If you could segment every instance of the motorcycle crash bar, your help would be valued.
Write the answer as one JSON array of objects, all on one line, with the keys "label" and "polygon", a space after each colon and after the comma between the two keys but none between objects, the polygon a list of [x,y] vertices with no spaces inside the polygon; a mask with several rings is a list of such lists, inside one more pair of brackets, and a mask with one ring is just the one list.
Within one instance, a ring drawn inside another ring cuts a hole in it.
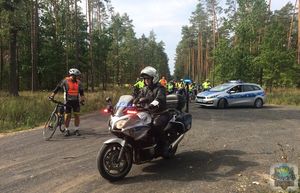
[{"label": "motorcycle crash bar", "polygon": [[179,138],[170,145],[172,149],[177,145],[178,145],[179,142],[183,139],[184,135],[185,134],[181,134],[181,136],[179,136]]}]

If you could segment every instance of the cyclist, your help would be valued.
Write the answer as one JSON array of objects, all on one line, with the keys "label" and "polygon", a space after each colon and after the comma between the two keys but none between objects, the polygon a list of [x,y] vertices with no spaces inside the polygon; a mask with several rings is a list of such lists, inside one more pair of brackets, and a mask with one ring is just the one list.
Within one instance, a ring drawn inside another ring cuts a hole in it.
[{"label": "cyclist", "polygon": [[71,113],[73,109],[74,118],[75,132],[76,136],[80,136],[79,129],[80,120],[79,116],[80,108],[80,103],[83,104],[85,99],[83,87],[80,80],[79,80],[81,73],[78,69],[72,67],[69,71],[69,75],[62,80],[56,87],[53,91],[49,98],[52,100],[56,94],[60,89],[64,89],[64,98],[66,106],[65,107],[65,136],[69,136],[70,135],[69,126],[71,118]]}]

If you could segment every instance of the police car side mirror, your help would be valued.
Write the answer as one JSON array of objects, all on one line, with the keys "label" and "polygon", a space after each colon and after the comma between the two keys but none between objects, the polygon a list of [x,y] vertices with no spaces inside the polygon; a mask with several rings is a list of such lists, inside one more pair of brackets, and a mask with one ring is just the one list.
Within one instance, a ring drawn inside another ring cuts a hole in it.
[{"label": "police car side mirror", "polygon": [[233,90],[232,90],[227,92],[230,94],[233,94],[237,92]]}]

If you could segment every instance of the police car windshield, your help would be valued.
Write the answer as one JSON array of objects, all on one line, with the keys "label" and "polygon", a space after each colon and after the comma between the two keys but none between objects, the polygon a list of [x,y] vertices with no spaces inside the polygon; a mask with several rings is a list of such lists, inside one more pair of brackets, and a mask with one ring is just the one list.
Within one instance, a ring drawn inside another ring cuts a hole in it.
[{"label": "police car windshield", "polygon": [[222,84],[217,86],[210,89],[210,91],[217,92],[221,92],[226,90],[230,88],[231,86],[232,88],[232,84],[224,83],[226,84]]}]

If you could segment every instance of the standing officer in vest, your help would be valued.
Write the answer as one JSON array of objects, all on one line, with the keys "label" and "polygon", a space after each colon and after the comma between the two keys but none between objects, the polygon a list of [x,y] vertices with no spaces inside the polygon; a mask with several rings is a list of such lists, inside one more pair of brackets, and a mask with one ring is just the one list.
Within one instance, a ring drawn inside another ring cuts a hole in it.
[{"label": "standing officer in vest", "polygon": [[205,79],[207,80],[202,84],[202,87],[203,91],[209,90],[211,87],[211,85],[209,79]]},{"label": "standing officer in vest", "polygon": [[80,117],[79,119],[80,107],[80,103],[83,104],[85,99],[84,94],[83,87],[79,79],[80,74],[82,73],[77,69],[72,67],[69,71],[69,75],[58,84],[49,98],[50,100],[54,99],[55,94],[61,89],[65,90],[64,91],[64,98],[66,106],[65,107],[65,136],[70,136],[69,125],[71,119],[71,115],[72,109],[75,118],[74,122],[75,128],[75,133],[78,137],[80,135],[79,131]]},{"label": "standing officer in vest", "polygon": [[133,95],[134,97],[138,96],[138,95],[140,91],[144,86],[144,80],[142,78],[138,78],[135,84],[134,85],[134,90]]}]

